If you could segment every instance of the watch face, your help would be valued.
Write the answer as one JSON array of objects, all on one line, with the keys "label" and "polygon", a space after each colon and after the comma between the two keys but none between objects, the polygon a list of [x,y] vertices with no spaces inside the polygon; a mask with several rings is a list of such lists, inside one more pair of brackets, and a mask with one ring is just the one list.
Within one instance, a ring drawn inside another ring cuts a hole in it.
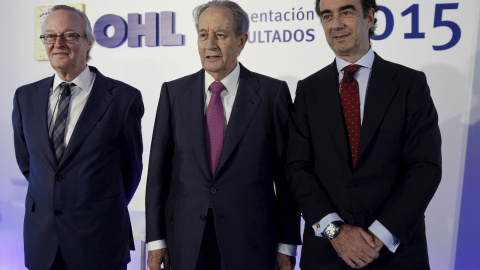
[{"label": "watch face", "polygon": [[328,238],[332,238],[337,234],[338,230],[338,229],[335,225],[331,223],[332,224],[329,224],[326,228],[324,232],[325,234]]}]

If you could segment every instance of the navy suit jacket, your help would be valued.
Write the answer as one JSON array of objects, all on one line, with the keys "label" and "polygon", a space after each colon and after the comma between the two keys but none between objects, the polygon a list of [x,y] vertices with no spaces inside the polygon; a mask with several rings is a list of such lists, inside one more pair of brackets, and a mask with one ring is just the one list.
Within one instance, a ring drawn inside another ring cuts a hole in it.
[{"label": "navy suit jacket", "polygon": [[171,266],[176,269],[194,269],[199,252],[205,225],[205,217],[211,204],[222,263],[228,269],[274,269],[277,243],[300,244],[299,223],[300,217],[288,187],[284,173],[284,152],[286,128],[291,107],[291,97],[286,83],[250,71],[240,65],[239,85],[230,119],[227,127],[220,161],[214,176],[209,172],[205,142],[205,112],[204,70],[188,76],[163,84],[157,112],[152,142],[147,183],[146,208],[147,242],[166,238],[168,244]]},{"label": "navy suit jacket", "polygon": [[129,249],[134,247],[127,205],[139,184],[142,167],[142,150],[141,119],[144,111],[141,93],[129,85],[103,76],[95,67],[89,67],[96,76],[89,98],[75,127],[68,145],[58,166],[48,132],[47,113],[49,94],[53,81],[53,76],[17,89],[14,99],[13,122],[15,149],[18,165],[29,183],[25,205],[24,238],[25,264],[28,269],[50,269],[59,246],[69,269],[114,269],[130,261]]},{"label": "navy suit jacket", "polygon": [[338,74],[335,62],[298,83],[297,91],[289,129],[286,172],[295,198],[306,221],[304,233],[301,263],[302,269],[339,269],[343,263],[328,239],[316,237],[311,226],[330,213],[337,212],[346,223],[367,229],[376,219],[402,242],[395,253],[391,253],[386,247],[382,248],[379,258],[368,265],[366,269],[428,269],[428,259],[425,232],[424,213],[439,184],[441,177],[441,140],[437,115],[424,74],[397,64],[386,61],[375,54],[365,105],[356,168],[352,164],[349,143],[340,100]]}]

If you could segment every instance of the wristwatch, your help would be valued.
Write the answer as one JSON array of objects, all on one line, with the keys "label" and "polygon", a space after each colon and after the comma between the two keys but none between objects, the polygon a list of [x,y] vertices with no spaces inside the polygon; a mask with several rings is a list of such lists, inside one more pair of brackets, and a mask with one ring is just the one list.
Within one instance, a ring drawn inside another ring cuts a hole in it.
[{"label": "wristwatch", "polygon": [[323,232],[323,234],[326,238],[330,240],[334,238],[338,235],[340,229],[343,224],[343,222],[341,221],[334,221],[327,225],[327,226]]}]

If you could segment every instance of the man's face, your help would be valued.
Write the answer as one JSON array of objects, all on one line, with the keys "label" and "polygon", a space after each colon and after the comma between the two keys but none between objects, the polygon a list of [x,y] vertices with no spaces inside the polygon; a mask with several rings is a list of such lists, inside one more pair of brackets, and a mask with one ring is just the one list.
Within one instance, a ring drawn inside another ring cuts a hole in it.
[{"label": "man's face", "polygon": [[234,17],[233,13],[229,8],[223,7],[209,7],[200,14],[198,26],[198,47],[203,69],[211,75],[218,81],[224,78],[236,67],[237,57],[244,48],[248,35],[244,33],[237,37],[233,28]]},{"label": "man's face", "polygon": [[[66,43],[59,37],[54,44],[45,44],[46,51],[50,62],[53,68],[60,74],[74,76],[75,77],[85,69],[87,53],[93,44],[87,42],[85,37],[79,37],[76,42]],[[81,35],[85,35],[84,27],[84,23],[80,15],[72,11],[64,10],[55,10],[48,18],[45,24],[45,34],[51,34],[60,35],[66,33],[77,33]]]},{"label": "man's face", "polygon": [[374,9],[370,9],[366,17],[364,15],[363,9],[361,4],[361,0],[320,0],[320,14],[322,26],[324,30],[327,42],[336,55],[342,59],[352,63],[361,58],[369,49],[369,28],[373,26],[374,20]]}]

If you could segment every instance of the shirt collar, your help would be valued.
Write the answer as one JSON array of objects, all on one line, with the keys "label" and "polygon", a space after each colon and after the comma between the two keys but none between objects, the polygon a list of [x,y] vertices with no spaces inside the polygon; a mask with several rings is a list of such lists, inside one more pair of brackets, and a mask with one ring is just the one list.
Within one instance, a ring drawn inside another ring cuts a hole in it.
[{"label": "shirt collar", "polygon": [[[91,83],[94,77],[94,73],[89,70],[88,65],[87,65],[85,69],[73,80],[71,82],[75,84],[77,89],[78,88],[86,92],[89,92]],[[58,91],[60,90],[59,85],[64,82],[57,73],[54,79],[54,80],[52,88],[52,94],[54,94]]]},{"label": "shirt collar", "polygon": [[[235,95],[237,90],[237,85],[239,80],[240,70],[239,62],[237,60],[237,64],[234,70],[224,78],[220,81],[223,83],[227,90],[230,94]],[[205,71],[205,93],[207,92],[209,87],[215,80],[212,76]]]},{"label": "shirt collar", "polygon": [[360,66],[369,68],[370,69],[372,68],[375,55],[371,46],[370,48],[366,54],[355,63],[350,63],[338,57],[336,57],[336,63],[338,72],[341,73],[346,66],[354,64],[360,65]]}]

